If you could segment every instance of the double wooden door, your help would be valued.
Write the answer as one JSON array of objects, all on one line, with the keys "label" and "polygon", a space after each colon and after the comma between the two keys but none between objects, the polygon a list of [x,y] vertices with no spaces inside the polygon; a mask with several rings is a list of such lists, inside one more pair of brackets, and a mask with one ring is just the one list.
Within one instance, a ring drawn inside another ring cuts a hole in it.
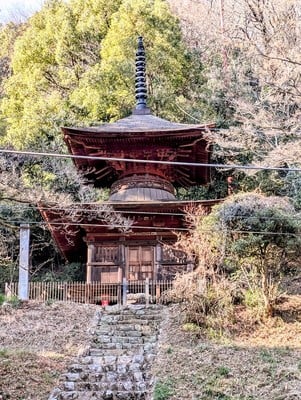
[{"label": "double wooden door", "polygon": [[153,279],[154,277],[154,260],[155,250],[154,246],[128,246],[126,253],[126,276],[129,281],[145,280],[146,278]]}]

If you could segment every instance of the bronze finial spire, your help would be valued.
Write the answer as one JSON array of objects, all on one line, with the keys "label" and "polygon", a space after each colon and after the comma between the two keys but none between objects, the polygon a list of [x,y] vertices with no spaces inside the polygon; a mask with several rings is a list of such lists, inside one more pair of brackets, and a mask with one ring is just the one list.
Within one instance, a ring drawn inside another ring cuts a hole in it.
[{"label": "bronze finial spire", "polygon": [[138,38],[138,48],[136,54],[136,61],[135,63],[136,67],[135,82],[136,106],[134,110],[134,114],[149,114],[150,112],[149,108],[147,108],[147,92],[145,72],[145,64],[146,66],[145,57],[145,51],[143,43],[143,39],[140,35]]}]

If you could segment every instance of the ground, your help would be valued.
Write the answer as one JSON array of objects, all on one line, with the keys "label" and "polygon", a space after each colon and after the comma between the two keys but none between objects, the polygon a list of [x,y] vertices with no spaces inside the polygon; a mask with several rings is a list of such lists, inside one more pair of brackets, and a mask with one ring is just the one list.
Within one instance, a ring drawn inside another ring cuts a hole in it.
[{"label": "ground", "polygon": [[89,330],[93,325],[93,319],[98,307],[93,305],[58,303],[49,304],[30,302],[24,304],[20,307],[5,306],[0,308],[0,400],[46,400],[54,387],[60,374],[65,371],[72,358],[87,347],[90,337]]},{"label": "ground", "polygon": [[[246,320],[246,316],[243,310],[238,310],[237,316],[242,318],[238,323],[239,329],[234,329],[231,335],[220,332],[210,331],[204,332],[192,324],[185,324],[177,306],[172,309],[162,328],[162,332],[159,353],[153,372],[156,377],[154,400],[258,400],[294,400],[301,399],[301,323],[296,318],[300,311],[301,303],[301,298],[293,295],[293,299],[286,299],[278,310],[282,317],[277,316],[263,323],[257,324],[251,329]],[[283,321],[283,316],[289,308],[287,321]],[[290,311],[294,305],[294,312]]]},{"label": "ground", "polygon": [[[237,328],[232,336],[220,332],[212,331],[203,332],[191,324],[185,324],[177,306],[171,306],[165,311],[166,317],[162,327],[159,351],[153,370],[155,381],[154,400],[292,400],[301,399],[301,324],[299,320],[301,300],[298,296],[283,300],[277,316],[267,322],[255,325],[251,330],[246,322],[243,310],[238,310]],[[29,302],[20,308],[0,308],[0,400],[46,400],[57,381],[59,376],[71,359],[87,347],[99,306],[56,303],[50,304]]]}]

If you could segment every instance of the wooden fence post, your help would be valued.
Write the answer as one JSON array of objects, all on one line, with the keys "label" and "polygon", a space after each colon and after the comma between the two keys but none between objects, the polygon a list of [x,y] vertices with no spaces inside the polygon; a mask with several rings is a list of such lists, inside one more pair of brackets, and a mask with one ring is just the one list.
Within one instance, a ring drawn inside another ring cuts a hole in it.
[{"label": "wooden fence post", "polygon": [[5,297],[10,298],[12,297],[12,293],[11,286],[10,284],[6,282],[5,285]]},{"label": "wooden fence post", "polygon": [[122,305],[125,306],[127,305],[127,291],[128,283],[127,285],[127,280],[124,276],[123,281],[123,296]]},{"label": "wooden fence post", "polygon": [[149,279],[149,277],[147,277],[145,281],[145,296],[146,306],[149,306],[149,282],[150,284]]}]

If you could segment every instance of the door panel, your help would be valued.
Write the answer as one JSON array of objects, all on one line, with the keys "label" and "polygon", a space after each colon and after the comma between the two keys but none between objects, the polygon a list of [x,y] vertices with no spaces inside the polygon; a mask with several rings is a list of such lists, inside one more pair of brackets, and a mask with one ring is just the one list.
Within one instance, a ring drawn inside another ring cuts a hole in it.
[{"label": "door panel", "polygon": [[153,279],[154,263],[154,247],[150,246],[132,246],[128,248],[128,257],[127,280],[144,280],[147,278]]},{"label": "door panel", "polygon": [[95,282],[100,282],[104,284],[107,283],[117,283],[118,281],[118,267],[114,266],[105,267],[101,266],[103,267],[96,267],[92,268],[92,281]]}]

